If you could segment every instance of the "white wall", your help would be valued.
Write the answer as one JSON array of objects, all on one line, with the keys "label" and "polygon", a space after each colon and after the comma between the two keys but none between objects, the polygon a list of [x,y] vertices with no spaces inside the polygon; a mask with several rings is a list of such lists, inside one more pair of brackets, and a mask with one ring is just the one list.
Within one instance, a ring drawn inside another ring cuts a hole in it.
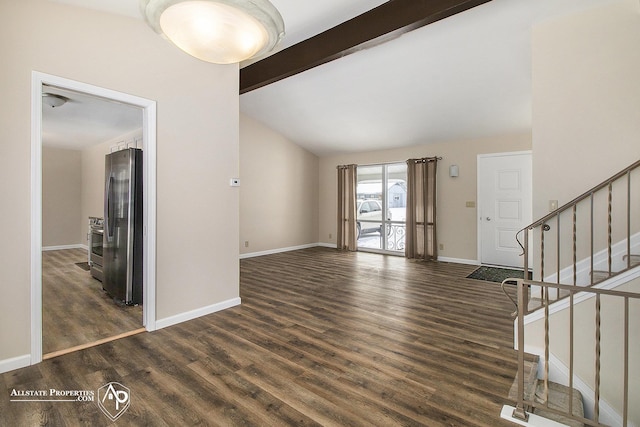
[{"label": "white wall", "polygon": [[[221,66],[202,62],[183,53],[158,36],[141,20],[84,9],[43,0],[29,0],[16,2],[0,1],[0,52],[4,55],[0,88],[5,100],[0,105],[0,191],[3,207],[0,211],[0,232],[3,236],[0,246],[0,362],[30,354],[30,252],[31,72],[35,70],[157,101],[157,318],[164,319],[237,299],[239,295],[238,242],[238,218],[239,196],[237,189],[229,188],[229,178],[239,174],[238,116],[238,65]],[[201,227],[205,223],[222,225],[218,227]]]},{"label": "white wall", "polygon": [[[343,164],[367,164],[397,162],[404,162],[408,159],[435,156],[440,156],[444,159],[438,163],[437,175],[438,185],[437,203],[438,215],[438,242],[445,247],[439,251],[439,257],[468,262],[476,262],[478,258],[477,253],[477,221],[476,208],[466,208],[466,201],[477,201],[477,155],[482,154],[528,150],[531,148],[531,134],[499,136],[474,140],[452,141],[381,151],[333,156],[320,159],[319,241],[336,245],[337,191],[337,177],[336,166]],[[459,178],[450,178],[448,174],[450,164],[459,165]]]},{"label": "white wall", "polygon": [[[318,157],[295,144],[263,124],[245,115],[240,115],[240,150],[241,172],[240,203],[240,253],[245,254],[265,252],[313,244],[318,242]],[[249,242],[249,246],[245,247],[244,242]]]}]

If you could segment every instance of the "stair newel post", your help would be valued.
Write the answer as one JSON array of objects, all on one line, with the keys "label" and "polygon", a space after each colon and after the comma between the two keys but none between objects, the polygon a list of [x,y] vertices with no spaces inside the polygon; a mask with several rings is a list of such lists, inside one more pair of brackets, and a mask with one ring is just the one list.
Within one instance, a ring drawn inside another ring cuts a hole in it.
[{"label": "stair newel post", "polygon": [[[528,421],[529,415],[525,410],[524,397],[525,370],[524,365],[524,345],[525,341],[524,336],[524,319],[526,307],[526,300],[525,296],[528,286],[524,279],[517,279],[518,299],[518,320],[517,324],[518,338],[518,364],[517,401],[516,406],[513,412],[512,417],[522,420]],[[527,243],[527,233],[525,233],[525,248]],[[527,262],[526,253],[525,254],[525,267]]]}]

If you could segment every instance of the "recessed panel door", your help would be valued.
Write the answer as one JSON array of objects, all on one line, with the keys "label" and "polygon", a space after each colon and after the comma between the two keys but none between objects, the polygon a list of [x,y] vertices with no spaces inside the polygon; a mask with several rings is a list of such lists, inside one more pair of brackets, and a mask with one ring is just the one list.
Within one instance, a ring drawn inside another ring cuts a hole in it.
[{"label": "recessed panel door", "polygon": [[486,156],[480,156],[478,161],[479,175],[479,193],[478,214],[480,233],[480,261],[484,264],[490,264],[514,267],[523,267],[523,260],[521,256],[522,250],[516,239],[517,232],[531,223],[532,213],[532,166],[530,153],[517,153]]}]

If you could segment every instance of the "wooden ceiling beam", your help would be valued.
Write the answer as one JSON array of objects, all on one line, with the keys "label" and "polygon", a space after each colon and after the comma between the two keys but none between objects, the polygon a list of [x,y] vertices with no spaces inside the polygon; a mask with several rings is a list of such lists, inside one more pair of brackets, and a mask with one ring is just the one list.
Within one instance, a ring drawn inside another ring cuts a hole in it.
[{"label": "wooden ceiling beam", "polygon": [[492,0],[391,0],[375,8],[326,31],[245,67],[240,70],[240,94],[251,91],[353,53],[388,41],[405,33],[483,4]]}]

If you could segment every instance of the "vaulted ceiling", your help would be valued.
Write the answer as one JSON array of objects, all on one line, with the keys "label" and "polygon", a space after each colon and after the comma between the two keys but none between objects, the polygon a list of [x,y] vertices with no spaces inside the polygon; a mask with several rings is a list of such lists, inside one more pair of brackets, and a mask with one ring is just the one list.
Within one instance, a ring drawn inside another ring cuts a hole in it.
[{"label": "vaulted ceiling", "polygon": [[[321,156],[344,152],[366,151],[435,142],[527,132],[531,131],[531,28],[538,23],[614,0],[492,0],[465,11],[411,31],[387,41],[355,52],[240,95],[241,112],[267,125],[296,143]],[[271,0],[284,17],[287,36],[277,50],[286,49],[353,18],[387,2],[380,0],[325,0],[318,2],[295,0]],[[144,25],[138,10],[138,0],[53,0],[60,2],[135,17]],[[424,2],[443,3],[442,0],[423,0]],[[247,69],[254,66],[249,62],[241,65]]]}]

